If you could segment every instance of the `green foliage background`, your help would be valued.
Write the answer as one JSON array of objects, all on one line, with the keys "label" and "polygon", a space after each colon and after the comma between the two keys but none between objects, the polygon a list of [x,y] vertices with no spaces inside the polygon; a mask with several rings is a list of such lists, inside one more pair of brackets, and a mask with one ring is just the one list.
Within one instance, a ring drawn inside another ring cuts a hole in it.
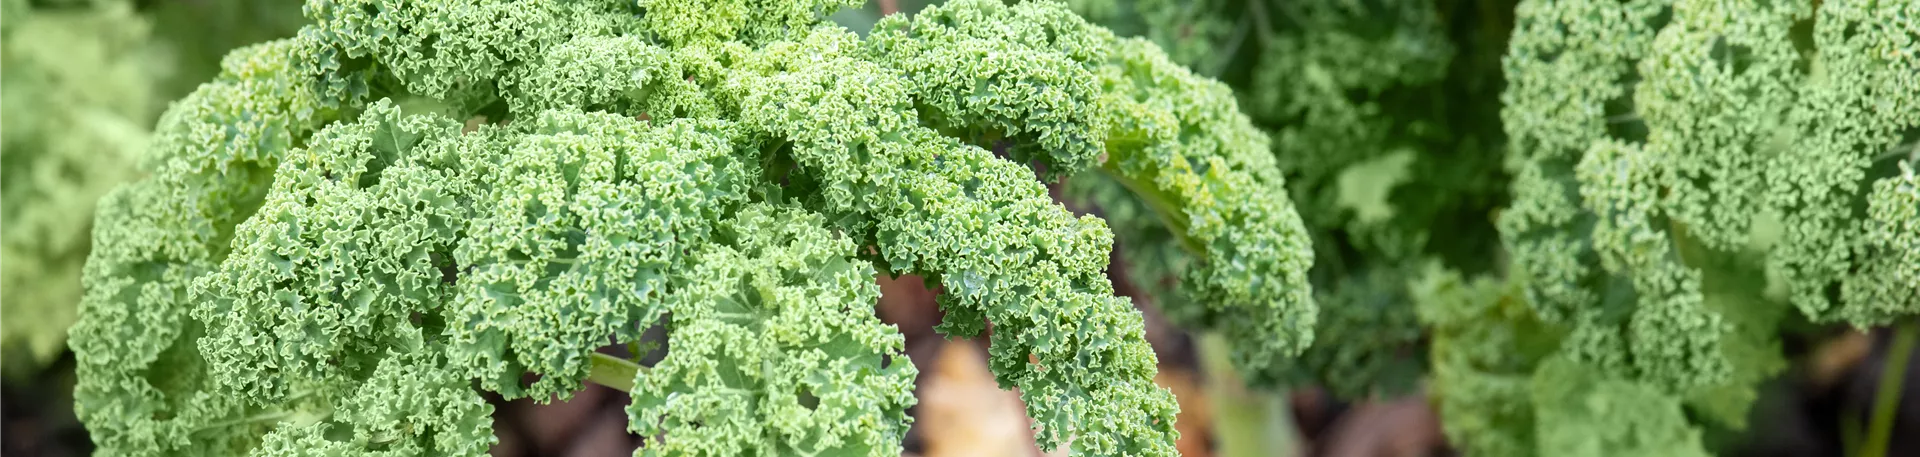
[{"label": "green foliage background", "polygon": [[6,0],[0,3],[0,100],[0,171],[0,260],[0,354],[8,377],[29,377],[65,349],[66,328],[75,320],[80,293],[79,271],[89,251],[94,202],[114,186],[137,176],[135,169],[156,119],[167,104],[212,77],[223,54],[237,46],[289,34],[303,22],[297,3],[274,0],[231,0],[138,2],[122,0]]}]

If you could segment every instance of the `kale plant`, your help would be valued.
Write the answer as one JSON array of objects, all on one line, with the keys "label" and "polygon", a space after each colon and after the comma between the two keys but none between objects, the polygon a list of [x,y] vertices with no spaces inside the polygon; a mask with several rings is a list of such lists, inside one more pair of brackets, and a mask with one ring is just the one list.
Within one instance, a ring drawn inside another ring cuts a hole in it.
[{"label": "kale plant", "polygon": [[1913,169],[1920,132],[1920,57],[1912,46],[1920,35],[1920,3],[1871,1],[1785,2],[1525,0],[1516,9],[1517,24],[1505,64],[1509,84],[1501,98],[1514,200],[1497,221],[1513,268],[1504,283],[1438,273],[1424,282],[1423,316],[1440,328],[1435,347],[1436,391],[1449,434],[1479,455],[1705,455],[1702,430],[1743,428],[1758,384],[1786,367],[1779,336],[1798,322],[1877,326],[1920,311],[1920,264],[1915,261],[1920,195]]},{"label": "kale plant", "polygon": [[[224,58],[220,75],[166,111],[140,165],[145,178],[112,191],[99,204],[80,315],[69,340],[78,357],[77,411],[105,455],[478,455],[494,442],[484,390],[510,398],[563,399],[587,380],[629,391],[629,430],[647,438],[648,455],[898,455],[914,373],[898,331],[874,317],[875,274],[919,274],[940,290],[944,334],[976,337],[992,327],[991,365],[1002,386],[1021,390],[1043,449],[1068,446],[1081,455],[1172,455],[1176,403],[1151,382],[1156,365],[1138,314],[1104,274],[1114,238],[1103,219],[1074,216],[1051,200],[1042,183],[1093,169],[1137,195],[1192,255],[1183,283],[1206,308],[1191,312],[1247,342],[1243,363],[1257,364],[1308,346],[1316,315],[1306,277],[1313,253],[1264,136],[1240,111],[1227,87],[1181,68],[1145,40],[1120,38],[1057,5],[963,1],[881,21],[863,37],[819,19],[844,2],[689,1],[311,0],[299,36],[238,49]],[[665,358],[648,368],[595,350],[634,341],[656,324],[667,330]]]}]

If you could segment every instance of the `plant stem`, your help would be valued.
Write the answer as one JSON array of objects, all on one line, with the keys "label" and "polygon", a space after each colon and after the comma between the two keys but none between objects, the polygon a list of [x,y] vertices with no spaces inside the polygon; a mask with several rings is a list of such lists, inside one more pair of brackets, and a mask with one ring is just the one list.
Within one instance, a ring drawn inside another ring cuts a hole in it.
[{"label": "plant stem", "polygon": [[1845,407],[1840,415],[1841,455],[1846,456],[1860,456],[1859,452],[1861,437],[1859,411],[1851,407]]},{"label": "plant stem", "polygon": [[631,391],[637,374],[642,368],[637,363],[601,353],[595,352],[590,355],[591,366],[587,381],[622,391]]},{"label": "plant stem", "polygon": [[1873,414],[1861,455],[1869,457],[1882,457],[1886,455],[1889,444],[1892,427],[1899,404],[1899,397],[1904,387],[1904,377],[1908,363],[1917,340],[1920,340],[1920,325],[1913,321],[1908,321],[1895,326],[1893,340],[1889,346],[1875,399]]},{"label": "plant stem", "polygon": [[1198,347],[1200,364],[1205,376],[1205,386],[1212,404],[1216,448],[1214,454],[1221,457],[1265,457],[1294,455],[1296,442],[1295,432],[1283,393],[1261,391],[1247,388],[1242,378],[1229,360],[1230,344],[1221,335],[1210,333],[1200,336]]}]

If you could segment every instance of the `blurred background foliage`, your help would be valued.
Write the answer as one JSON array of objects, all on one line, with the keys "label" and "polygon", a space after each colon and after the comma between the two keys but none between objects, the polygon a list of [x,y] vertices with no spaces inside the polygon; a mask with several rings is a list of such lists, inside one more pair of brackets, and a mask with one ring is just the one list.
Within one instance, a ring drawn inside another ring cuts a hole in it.
[{"label": "blurred background foliage", "polygon": [[181,97],[217,73],[219,60],[233,47],[292,34],[305,21],[295,0],[0,0],[0,113],[0,376],[6,384],[4,449],[8,455],[85,455],[90,447],[86,434],[72,418],[70,394],[72,368],[65,341],[66,329],[76,319],[81,270],[89,250],[94,201],[121,182],[132,179],[152,125],[170,101]]},{"label": "blurred background foliage", "polygon": [[0,267],[0,311],[7,376],[31,376],[65,350],[65,330],[74,319],[79,293],[79,273],[87,254],[94,201],[121,181],[130,180],[153,123],[170,101],[181,97],[216,73],[220,57],[236,46],[291,35],[303,22],[297,3],[289,0],[5,0],[0,15],[0,67],[6,68],[0,86],[0,132],[4,132],[0,187],[0,242],[5,260]]}]

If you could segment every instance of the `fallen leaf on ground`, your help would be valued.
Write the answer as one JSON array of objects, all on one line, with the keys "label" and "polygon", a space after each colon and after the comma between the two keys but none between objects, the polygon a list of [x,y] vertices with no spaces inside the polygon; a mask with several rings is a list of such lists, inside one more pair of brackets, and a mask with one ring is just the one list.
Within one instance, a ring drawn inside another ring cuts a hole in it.
[{"label": "fallen leaf on ground", "polygon": [[1835,338],[1825,341],[1816,348],[1811,358],[1808,377],[1814,387],[1825,388],[1831,386],[1866,358],[1872,350],[1872,339],[1865,333],[1858,331],[1849,331]]},{"label": "fallen leaf on ground", "polygon": [[1440,427],[1439,419],[1425,395],[1411,395],[1396,399],[1358,403],[1333,424],[1328,433],[1322,455],[1329,457],[1414,457],[1434,455],[1445,448],[1445,440]]},{"label": "fallen leaf on ground", "polygon": [[984,354],[974,342],[964,340],[946,341],[931,365],[931,377],[922,388],[919,397],[919,418],[914,427],[919,428],[925,442],[924,457],[989,457],[1030,456],[1038,454],[1023,403],[1015,392],[1000,389],[988,368]]},{"label": "fallen leaf on ground", "polygon": [[1180,408],[1176,421],[1176,430],[1181,434],[1175,446],[1183,457],[1207,457],[1211,455],[1211,409],[1203,390],[1198,384],[1197,377],[1190,369],[1162,364],[1159,369],[1154,382],[1161,387],[1169,389],[1175,396]]}]

